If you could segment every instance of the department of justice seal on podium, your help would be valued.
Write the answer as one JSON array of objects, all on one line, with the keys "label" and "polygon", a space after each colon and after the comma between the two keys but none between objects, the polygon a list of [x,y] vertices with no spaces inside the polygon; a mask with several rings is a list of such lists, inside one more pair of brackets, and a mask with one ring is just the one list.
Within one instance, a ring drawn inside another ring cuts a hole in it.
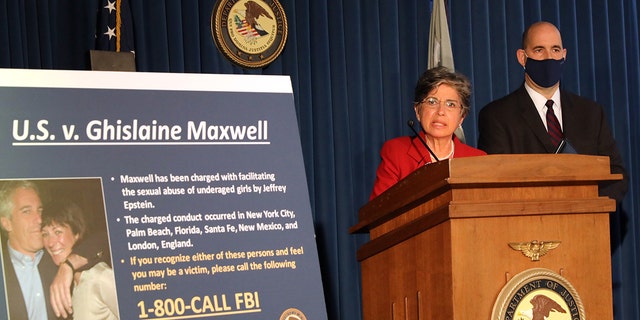
[{"label": "department of justice seal on podium", "polygon": [[222,53],[226,57],[236,64],[246,68],[258,68],[266,66],[272,62],[279,56],[283,49],[286,41],[288,29],[285,12],[277,0],[218,0],[213,9],[211,17],[211,29],[215,44]]},{"label": "department of justice seal on podium", "polygon": [[491,320],[535,320],[539,319],[554,320],[585,320],[583,305],[576,291],[567,279],[549,269],[539,268],[531,268],[516,275],[503,287],[494,305]]}]

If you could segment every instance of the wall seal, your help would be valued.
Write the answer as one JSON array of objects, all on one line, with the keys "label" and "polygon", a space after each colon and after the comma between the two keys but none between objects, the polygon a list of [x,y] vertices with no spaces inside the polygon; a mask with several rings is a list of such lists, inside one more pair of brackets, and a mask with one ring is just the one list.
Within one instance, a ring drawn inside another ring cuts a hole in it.
[{"label": "wall seal", "polygon": [[223,54],[227,58],[236,64],[246,68],[258,68],[265,67],[276,59],[282,51],[286,43],[288,28],[285,12],[277,0],[218,0],[214,6],[211,16],[211,30],[214,41],[217,47]]}]

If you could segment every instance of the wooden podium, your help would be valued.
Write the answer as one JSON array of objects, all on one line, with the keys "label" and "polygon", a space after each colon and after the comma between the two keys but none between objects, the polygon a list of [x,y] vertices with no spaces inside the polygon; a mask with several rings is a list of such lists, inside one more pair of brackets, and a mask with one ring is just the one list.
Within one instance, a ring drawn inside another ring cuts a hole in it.
[{"label": "wooden podium", "polygon": [[[370,240],[358,250],[357,257],[361,264],[363,305],[363,319],[490,319],[496,298],[509,279],[520,272],[533,268],[548,268],[570,281],[584,305],[586,319],[612,319],[612,289],[609,226],[609,213],[616,210],[615,200],[598,196],[598,182],[622,179],[621,174],[610,174],[609,157],[568,154],[532,155],[493,155],[440,161],[421,168],[360,209],[358,223],[349,229],[351,233],[369,232]],[[508,243],[535,241],[560,241],[560,245],[536,261],[511,248]]]}]

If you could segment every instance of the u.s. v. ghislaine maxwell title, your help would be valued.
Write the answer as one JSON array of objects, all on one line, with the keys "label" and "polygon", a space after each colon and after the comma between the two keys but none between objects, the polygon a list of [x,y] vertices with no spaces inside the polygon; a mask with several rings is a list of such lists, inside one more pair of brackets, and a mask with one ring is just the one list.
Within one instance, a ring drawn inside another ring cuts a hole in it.
[{"label": "u.s. v. ghislaine maxwell title", "polygon": [[183,124],[172,124],[160,123],[156,120],[144,121],[133,119],[125,121],[118,119],[97,119],[88,121],[86,125],[70,124],[53,124],[47,119],[32,120],[20,119],[14,119],[12,128],[13,146],[40,145],[106,144],[198,143],[215,144],[269,144],[268,125],[268,120],[258,120],[249,124],[213,124],[206,121],[188,121]]}]

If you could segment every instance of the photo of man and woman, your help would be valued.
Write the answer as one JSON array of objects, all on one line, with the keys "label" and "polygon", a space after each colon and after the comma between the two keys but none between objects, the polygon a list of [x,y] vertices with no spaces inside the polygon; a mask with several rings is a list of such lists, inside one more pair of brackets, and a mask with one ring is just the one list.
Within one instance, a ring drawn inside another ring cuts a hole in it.
[{"label": "photo of man and woman", "polygon": [[0,226],[2,230],[2,274],[9,319],[119,319],[114,273],[112,269],[101,180],[96,178],[89,179],[0,180]]}]

